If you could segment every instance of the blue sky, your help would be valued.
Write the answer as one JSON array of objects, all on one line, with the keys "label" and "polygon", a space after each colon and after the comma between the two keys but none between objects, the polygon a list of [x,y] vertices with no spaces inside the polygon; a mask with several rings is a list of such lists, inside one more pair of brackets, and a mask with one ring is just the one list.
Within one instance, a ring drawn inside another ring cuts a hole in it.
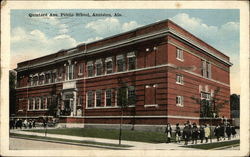
[{"label": "blue sky", "polygon": [[[95,41],[118,33],[125,32],[138,27],[159,21],[161,20],[170,19],[185,29],[224,53],[229,56],[231,61],[234,65],[231,69],[231,93],[240,93],[240,88],[238,84],[239,74],[239,24],[240,20],[239,15],[239,10],[235,9],[187,9],[189,10],[181,9],[116,9],[118,10],[110,9],[77,9],[71,10],[11,10],[11,68],[15,68],[17,62],[26,60],[57,52],[59,50],[73,47],[81,43]],[[77,13],[88,13],[91,15],[94,13],[102,13],[111,14],[112,17],[88,17],[66,16],[62,17],[59,13],[71,13],[75,15]],[[52,17],[48,16],[42,17],[30,17],[28,13],[57,13],[59,17]],[[116,13],[119,13],[123,16],[113,16]]]}]

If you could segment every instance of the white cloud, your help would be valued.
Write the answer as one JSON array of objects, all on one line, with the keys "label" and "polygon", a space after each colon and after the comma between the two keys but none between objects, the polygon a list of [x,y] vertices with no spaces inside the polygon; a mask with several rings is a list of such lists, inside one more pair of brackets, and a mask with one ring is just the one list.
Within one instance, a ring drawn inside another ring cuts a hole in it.
[{"label": "white cloud", "polygon": [[239,45],[237,38],[239,37],[239,23],[235,22],[229,22],[224,24],[219,27],[220,26],[212,26],[205,24],[202,20],[198,18],[192,17],[185,13],[180,13],[171,18],[169,18],[179,25],[191,32],[198,37],[212,45],[216,48],[222,51],[230,51],[235,54],[238,48],[237,45]]},{"label": "white cloud", "polygon": [[80,43],[88,43],[92,42],[103,39],[104,38],[97,36],[99,37],[91,38],[90,38],[85,41]]},{"label": "white cloud", "polygon": [[228,22],[220,26],[212,26],[205,24],[202,20],[198,18],[192,17],[185,13],[180,13],[171,18],[172,22],[173,21],[182,27],[211,45],[229,56],[231,61],[234,65],[232,66],[230,70],[231,88],[231,93],[238,93],[240,92],[240,88],[237,83],[239,79],[240,74],[239,71],[240,71],[239,64],[239,23],[237,22]]},{"label": "white cloud", "polygon": [[59,34],[63,34],[68,32],[69,30],[68,31],[68,26],[60,21],[57,17],[47,16],[46,17],[34,18],[32,18],[36,24],[38,23],[49,26],[51,29],[51,25],[54,29],[54,30],[59,32]]},{"label": "white cloud", "polygon": [[48,37],[41,31],[37,29],[31,31],[27,31],[24,29],[20,27],[16,28],[14,28],[11,32],[11,53],[12,61],[11,66],[12,68],[16,67],[16,63],[22,61],[50,54],[58,51],[61,49],[65,49],[73,47],[77,45],[77,41],[75,39],[68,35],[60,35],[53,37]]},{"label": "white cloud", "polygon": [[120,23],[118,19],[111,17],[112,18],[108,17],[110,18],[95,20],[97,21],[88,22],[90,23],[86,24],[85,28],[91,29],[95,31],[98,34],[106,34],[114,31],[114,33],[115,31],[116,33],[120,26]]},{"label": "white cloud", "polygon": [[127,31],[138,27],[141,25],[138,25],[136,21],[129,21],[131,22],[127,22],[122,25],[122,30],[125,31]]},{"label": "white cloud", "polygon": [[109,17],[105,19],[99,19],[95,21],[92,21],[85,25],[85,28],[92,30],[99,35],[109,35],[119,33],[130,30],[132,29],[141,26],[135,21],[131,21],[123,23],[121,23],[117,18],[111,17]]}]

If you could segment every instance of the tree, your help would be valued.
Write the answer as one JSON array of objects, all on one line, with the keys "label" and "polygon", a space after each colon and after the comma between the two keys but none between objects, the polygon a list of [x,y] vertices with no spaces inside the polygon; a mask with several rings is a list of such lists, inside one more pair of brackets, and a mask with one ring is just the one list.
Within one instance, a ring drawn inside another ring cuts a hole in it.
[{"label": "tree", "polygon": [[194,97],[194,96],[190,98],[194,100],[195,100],[197,104],[200,104],[200,116],[203,117],[213,117],[214,115],[219,116],[220,111],[224,106],[224,105],[228,103],[228,100],[221,100],[219,97],[220,88],[218,86],[214,92],[214,95],[210,97],[210,99],[208,100]]},{"label": "tree", "polygon": [[120,121],[119,134],[119,145],[121,144],[122,130],[123,116],[124,108],[125,110],[128,106],[127,90],[128,87],[127,84],[122,81],[121,78],[118,78],[118,82],[119,86],[117,96],[117,103],[119,107],[120,105],[121,113]]},{"label": "tree", "polygon": [[9,73],[9,114],[10,116],[15,114],[16,106],[16,88],[15,90],[16,82],[16,72],[14,70],[10,70]]},{"label": "tree", "polygon": [[49,106],[48,107],[47,113],[46,114],[47,116],[51,116],[56,117],[57,110],[58,106],[58,103],[56,93],[56,85],[54,84],[52,88],[51,95],[52,95],[51,100],[51,102]]},{"label": "tree", "polygon": [[231,114],[233,118],[239,118],[240,103],[240,96],[236,94],[232,94],[230,97],[230,106]]},{"label": "tree", "polygon": [[51,104],[48,106],[47,115],[47,116],[51,116],[56,117],[57,109],[57,101],[55,96],[53,96],[51,100]]}]

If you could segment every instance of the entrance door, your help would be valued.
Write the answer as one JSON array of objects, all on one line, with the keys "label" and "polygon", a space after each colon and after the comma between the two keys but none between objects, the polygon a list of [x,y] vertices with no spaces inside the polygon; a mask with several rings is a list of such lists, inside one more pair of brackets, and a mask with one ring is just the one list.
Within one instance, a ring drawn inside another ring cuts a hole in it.
[{"label": "entrance door", "polygon": [[65,112],[66,117],[67,116],[71,114],[70,101],[71,100],[64,100]]}]

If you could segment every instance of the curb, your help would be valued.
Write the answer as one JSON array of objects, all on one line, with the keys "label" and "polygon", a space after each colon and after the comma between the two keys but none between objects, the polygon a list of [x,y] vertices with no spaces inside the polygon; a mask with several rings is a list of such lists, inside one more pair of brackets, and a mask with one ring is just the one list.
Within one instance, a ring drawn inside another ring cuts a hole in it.
[{"label": "curb", "polygon": [[[32,140],[46,142],[57,143],[62,144],[66,144],[80,146],[96,147],[97,148],[113,149],[120,150],[130,150],[125,148],[119,147],[106,146],[91,144],[79,143],[73,142],[61,141],[57,140],[41,139],[27,137],[23,137],[9,136],[12,138],[17,138],[21,139]],[[22,135],[21,133],[20,135]]]}]

